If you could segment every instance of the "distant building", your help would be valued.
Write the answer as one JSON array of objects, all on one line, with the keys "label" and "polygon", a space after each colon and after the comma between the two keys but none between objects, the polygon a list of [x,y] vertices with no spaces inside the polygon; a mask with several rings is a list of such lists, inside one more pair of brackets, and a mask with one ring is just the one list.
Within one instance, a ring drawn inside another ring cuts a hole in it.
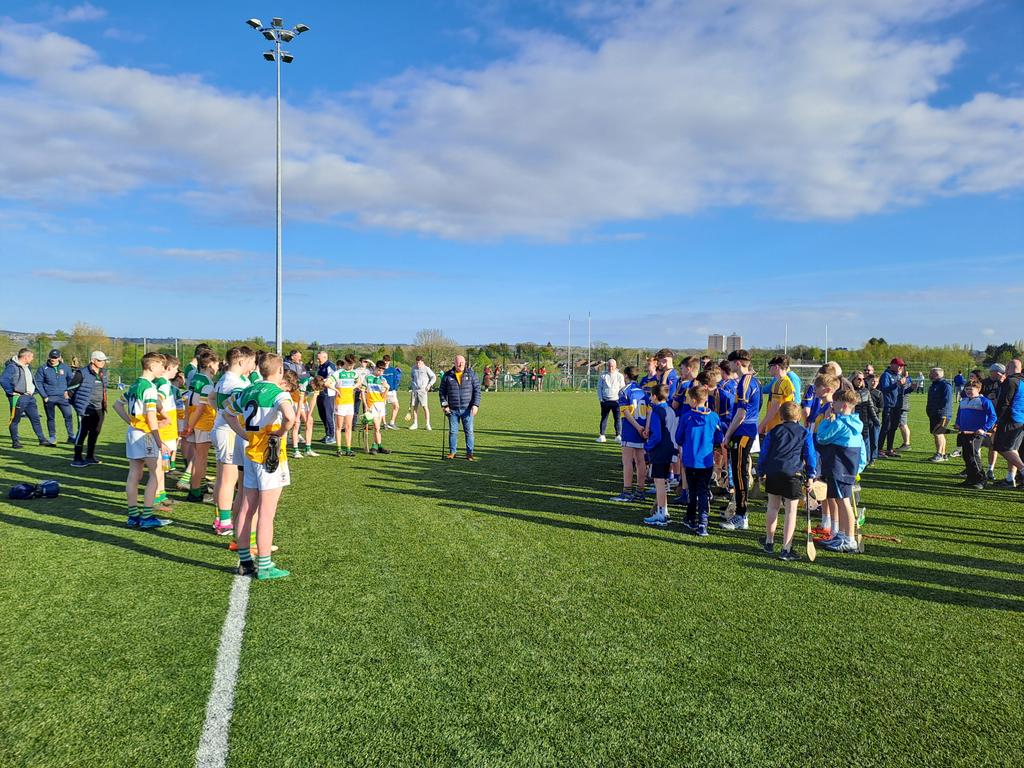
[{"label": "distant building", "polygon": [[740,335],[733,333],[726,338],[725,353],[731,353],[743,348],[743,339]]},{"label": "distant building", "polygon": [[724,353],[726,349],[726,343],[725,336],[721,334],[709,334],[708,339],[708,351],[714,353]]}]

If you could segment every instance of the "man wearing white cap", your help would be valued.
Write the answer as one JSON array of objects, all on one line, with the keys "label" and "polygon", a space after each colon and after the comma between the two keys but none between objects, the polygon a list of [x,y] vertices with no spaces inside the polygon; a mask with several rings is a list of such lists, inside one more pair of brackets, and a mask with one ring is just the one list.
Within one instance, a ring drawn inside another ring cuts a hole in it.
[{"label": "man wearing white cap", "polygon": [[103,351],[93,351],[89,365],[75,372],[68,387],[70,402],[79,415],[79,428],[75,441],[75,457],[70,465],[74,467],[86,467],[92,464],[102,463],[95,457],[95,448],[103,423],[107,409],[107,396],[108,380],[105,368],[108,358]]}]

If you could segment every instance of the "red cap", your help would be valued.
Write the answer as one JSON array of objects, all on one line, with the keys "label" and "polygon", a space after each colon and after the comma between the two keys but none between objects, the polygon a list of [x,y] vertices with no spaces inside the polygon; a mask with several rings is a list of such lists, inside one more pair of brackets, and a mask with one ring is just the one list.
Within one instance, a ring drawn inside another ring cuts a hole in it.
[{"label": "red cap", "polygon": [[905,362],[900,358],[896,357],[891,360],[890,365],[905,366]]}]

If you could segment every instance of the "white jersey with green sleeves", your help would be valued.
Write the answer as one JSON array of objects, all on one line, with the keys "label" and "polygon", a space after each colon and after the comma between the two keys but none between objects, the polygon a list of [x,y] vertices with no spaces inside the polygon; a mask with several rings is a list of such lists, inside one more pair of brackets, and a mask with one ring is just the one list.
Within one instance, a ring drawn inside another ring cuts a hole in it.
[{"label": "white jersey with green sleeves", "polygon": [[249,386],[247,379],[241,375],[229,370],[222,375],[214,387],[214,394],[217,410],[217,414],[214,426],[215,429],[225,427],[229,428],[225,416],[224,408],[229,398]]}]

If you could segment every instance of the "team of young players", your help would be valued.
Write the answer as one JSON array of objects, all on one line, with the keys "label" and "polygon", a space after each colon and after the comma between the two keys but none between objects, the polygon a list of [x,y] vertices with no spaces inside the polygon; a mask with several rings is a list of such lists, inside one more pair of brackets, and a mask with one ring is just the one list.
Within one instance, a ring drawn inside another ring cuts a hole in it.
[{"label": "team of young players", "polygon": [[[219,535],[234,537],[228,548],[238,553],[238,573],[264,580],[283,578],[290,574],[273,563],[273,523],[281,493],[290,482],[286,436],[291,433],[297,459],[303,457],[299,447],[299,424],[305,423],[306,456],[318,455],[311,449],[313,418],[310,400],[322,387],[336,391],[335,420],[338,435],[345,434],[346,448],[338,444],[338,456],[352,456],[351,437],[357,391],[374,431],[373,453],[390,453],[381,439],[389,391],[382,361],[373,369],[360,372],[349,355],[326,380],[285,367],[283,357],[242,346],[229,349],[223,361],[206,345],[197,346],[195,359],[181,372],[177,358],[152,352],[142,357],[142,374],[113,406],[116,413],[127,423],[126,454],[130,464],[126,485],[128,509],[127,526],[147,529],[168,526],[171,521],[157,516],[170,510],[165,483],[167,474],[174,467],[179,443],[188,465],[178,480],[178,487],[188,491],[188,500],[215,502],[217,511],[212,529]],[[212,445],[217,466],[212,495],[204,494],[207,462]],[[149,471],[141,508],[138,502],[138,487],[145,471]]]},{"label": "team of young players", "polygon": [[[780,559],[798,560],[793,544],[798,501],[818,478],[828,489],[820,505],[821,521],[815,532],[823,539],[821,547],[837,552],[856,552],[856,508],[853,491],[867,460],[860,419],[854,412],[858,398],[836,364],[826,364],[805,392],[785,355],[770,360],[771,381],[763,387],[752,370],[749,352],[739,349],[722,362],[707,362],[702,371],[700,358],[687,357],[676,371],[670,350],[664,349],[648,359],[646,376],[631,367],[624,370],[626,385],[620,393],[623,492],[611,500],[619,503],[644,499],[652,492],[646,487],[648,477],[653,480],[656,508],[643,523],[663,528],[670,523],[668,491],[677,484],[681,492],[671,501],[686,507],[682,525],[700,536],[709,536],[708,521],[714,485],[731,495],[720,527],[725,530],[748,529],[749,492],[754,479],[762,479],[768,498],[765,535],[760,541],[765,551],[773,554],[779,511],[786,510]],[[755,473],[752,456],[760,456]]]}]

